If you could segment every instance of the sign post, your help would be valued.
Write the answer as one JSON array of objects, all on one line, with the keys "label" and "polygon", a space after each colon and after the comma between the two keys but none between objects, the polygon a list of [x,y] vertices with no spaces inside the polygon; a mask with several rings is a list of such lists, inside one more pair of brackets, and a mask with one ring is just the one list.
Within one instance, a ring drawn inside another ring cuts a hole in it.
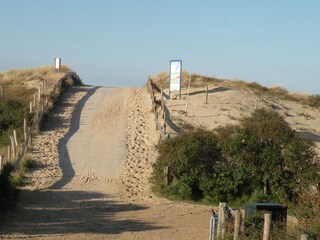
[{"label": "sign post", "polygon": [[180,92],[179,93],[179,98],[181,95],[181,90],[182,72],[182,61],[180,60],[172,60],[170,61],[170,65],[169,84],[169,99],[171,95],[171,92],[176,91]]},{"label": "sign post", "polygon": [[61,68],[61,58],[56,58],[54,59],[55,73],[59,73]]}]

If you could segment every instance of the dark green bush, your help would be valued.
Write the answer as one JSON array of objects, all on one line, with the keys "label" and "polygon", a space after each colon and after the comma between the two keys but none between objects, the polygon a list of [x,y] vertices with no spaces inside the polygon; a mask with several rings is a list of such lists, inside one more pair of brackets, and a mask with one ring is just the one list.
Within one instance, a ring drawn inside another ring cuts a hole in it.
[{"label": "dark green bush", "polygon": [[223,155],[230,164],[236,169],[233,173],[237,178],[241,179],[244,184],[238,186],[241,194],[252,194],[257,191],[266,195],[267,199],[271,198],[278,201],[294,200],[301,189],[316,183],[319,179],[319,164],[315,160],[314,144],[309,140],[296,137],[294,132],[281,116],[274,112],[261,109],[253,113],[251,117],[243,119],[240,126],[232,129],[222,128],[217,132],[220,137],[219,146],[223,150]]},{"label": "dark green bush", "polygon": [[25,107],[21,104],[17,102],[2,99],[0,102],[0,144],[1,146],[10,144],[9,143],[9,135],[12,135],[12,130],[16,128],[19,132],[18,136],[22,136],[22,134],[20,133],[23,126],[23,120],[24,118],[27,114]]},{"label": "dark green bush", "polygon": [[[203,196],[203,189],[201,189],[200,183],[205,182],[209,175],[213,175],[218,170],[215,167],[221,159],[220,151],[217,147],[217,140],[215,136],[209,132],[202,130],[198,130],[196,131],[188,132],[180,135],[175,138],[169,139],[161,143],[158,147],[160,155],[157,162],[155,163],[154,167],[156,186],[159,191],[168,195],[173,195],[182,199],[201,199]],[[169,179],[170,185],[165,187],[163,170],[165,166],[169,167],[170,174]]]},{"label": "dark green bush", "polygon": [[[293,131],[280,115],[273,111],[259,109],[254,112],[251,117],[244,118],[239,126],[229,126],[219,129],[215,132],[200,130],[191,131],[160,143],[158,147],[159,153],[158,159],[154,166],[155,189],[165,195],[176,198],[216,202],[223,201],[246,201],[250,200],[262,202],[267,201],[278,201],[283,202],[295,200],[302,189],[315,184],[319,181],[319,163],[315,159],[314,145],[311,141],[296,137]],[[166,187],[164,180],[164,166],[169,166],[169,183]]]}]

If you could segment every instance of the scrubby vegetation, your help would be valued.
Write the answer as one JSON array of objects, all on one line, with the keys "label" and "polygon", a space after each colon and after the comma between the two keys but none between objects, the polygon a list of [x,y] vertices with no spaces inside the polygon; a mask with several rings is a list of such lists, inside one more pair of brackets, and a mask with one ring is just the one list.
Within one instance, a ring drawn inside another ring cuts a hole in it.
[{"label": "scrubby vegetation", "polygon": [[[320,165],[314,150],[314,144],[309,140],[297,137],[286,121],[277,112],[258,109],[249,117],[242,119],[239,125],[223,127],[212,132],[204,130],[193,130],[162,142],[158,145],[159,155],[158,159],[154,166],[154,174],[155,190],[170,198],[185,200],[195,200],[204,202],[215,203],[224,201],[236,205],[240,205],[248,201],[262,202],[275,201],[290,205],[298,213],[300,205],[309,208],[309,214],[304,214],[301,218],[315,223],[307,226],[310,231],[318,231],[320,213],[319,208],[319,201],[315,202],[311,199],[312,194],[318,194],[318,189],[315,188],[320,180]],[[164,172],[166,165],[169,169],[168,182]],[[313,188],[313,193],[306,191]],[[307,205],[302,202],[307,201]]]},{"label": "scrubby vegetation", "polygon": [[[48,90],[42,93],[42,98],[48,96],[56,83],[64,76],[66,72],[70,71],[69,67],[63,66],[60,74],[55,74],[52,66],[45,66],[31,69],[21,70],[12,70],[4,72],[0,72],[0,84],[3,90],[3,94],[0,94],[0,155],[4,156],[6,160],[2,173],[0,173],[0,221],[2,216],[3,211],[14,206],[18,198],[18,188],[23,182],[26,171],[32,166],[32,161],[29,155],[25,155],[17,168],[13,168],[13,163],[7,161],[7,147],[9,144],[9,136],[13,134],[13,129],[17,130],[18,142],[23,142],[23,127],[24,117],[27,121],[29,126],[31,126],[34,120],[37,111],[41,111],[39,103],[33,114],[30,114],[29,109],[29,102],[33,101],[34,95],[38,91],[38,87],[45,81],[47,89]],[[63,90],[73,85],[81,84],[81,80],[75,75],[68,75],[62,85]],[[52,100],[51,105],[58,99],[61,92],[59,88]]]},{"label": "scrubby vegetation", "polygon": [[21,134],[23,123],[23,118],[28,117],[28,113],[27,110],[21,103],[9,100],[7,100],[3,99],[0,103],[0,146],[7,146],[9,143],[9,136],[13,134],[12,133],[13,129],[17,129],[19,134],[17,135],[21,138],[20,141],[22,138],[22,132]]},{"label": "scrubby vegetation", "polygon": [[13,163],[7,163],[4,165],[2,173],[0,175],[0,223],[1,223],[4,211],[9,209],[15,206],[18,200],[19,196],[19,192],[18,187],[22,185],[25,177],[26,171],[33,167],[33,162],[29,155],[27,155],[22,159],[21,163],[17,169],[14,169]]}]

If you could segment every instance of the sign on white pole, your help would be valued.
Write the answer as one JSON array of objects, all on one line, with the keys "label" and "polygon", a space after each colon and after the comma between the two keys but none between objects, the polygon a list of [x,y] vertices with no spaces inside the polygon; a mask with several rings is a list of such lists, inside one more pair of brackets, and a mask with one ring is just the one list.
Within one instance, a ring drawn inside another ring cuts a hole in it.
[{"label": "sign on white pole", "polygon": [[172,91],[178,91],[179,93],[179,97],[181,94],[181,90],[182,72],[182,61],[180,60],[171,60],[170,63],[170,67],[169,86],[169,96]]},{"label": "sign on white pole", "polygon": [[55,59],[54,63],[56,72],[59,72],[61,67],[61,58],[55,58]]}]

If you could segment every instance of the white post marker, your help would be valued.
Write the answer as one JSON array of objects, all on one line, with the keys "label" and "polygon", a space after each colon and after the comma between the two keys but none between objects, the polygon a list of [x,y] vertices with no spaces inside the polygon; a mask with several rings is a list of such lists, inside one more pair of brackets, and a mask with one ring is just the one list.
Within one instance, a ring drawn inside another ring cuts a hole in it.
[{"label": "white post marker", "polygon": [[181,90],[182,72],[182,61],[180,60],[171,60],[170,62],[170,66],[169,83],[169,98],[172,91],[178,91],[179,93],[179,98],[181,95]]},{"label": "white post marker", "polygon": [[61,58],[55,58],[54,62],[55,70],[56,73],[59,73],[61,68]]}]

